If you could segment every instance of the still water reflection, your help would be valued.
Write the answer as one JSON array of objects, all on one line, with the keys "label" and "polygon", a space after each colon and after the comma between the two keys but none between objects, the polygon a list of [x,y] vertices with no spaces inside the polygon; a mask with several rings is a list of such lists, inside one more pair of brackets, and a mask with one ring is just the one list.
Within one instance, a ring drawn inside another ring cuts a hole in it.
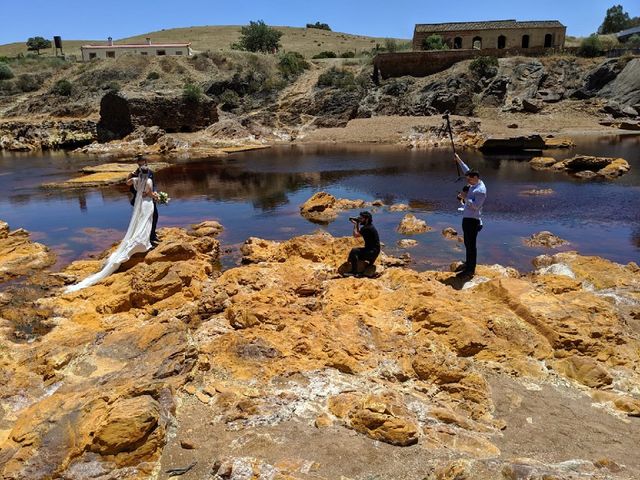
[{"label": "still water reflection", "polygon": [[[461,219],[456,209],[455,194],[463,184],[455,182],[455,169],[448,151],[415,151],[392,147],[368,146],[292,146],[244,153],[228,157],[180,163],[156,174],[157,188],[168,192],[173,199],[170,205],[161,207],[160,226],[184,226],[207,219],[218,219],[226,229],[220,240],[232,251],[222,261],[226,267],[237,262],[237,248],[249,235],[278,240],[324,228],[334,235],[349,235],[351,229],[346,212],[328,227],[319,227],[299,217],[298,206],[315,192],[322,189],[342,198],[381,199],[388,203],[402,202],[410,205],[417,216],[425,219],[435,230],[416,237],[421,245],[411,250],[415,268],[441,268],[464,254],[458,242],[443,239],[439,231],[448,226],[459,227]],[[639,136],[583,139],[574,151],[553,151],[544,153],[560,158],[578,153],[624,157],[632,164],[631,173],[615,181],[583,182],[560,173],[532,171],[527,162],[531,155],[484,155],[477,152],[465,152],[464,159],[474,168],[480,170],[488,189],[488,199],[484,214],[485,227],[479,238],[481,262],[515,266],[522,270],[531,270],[531,259],[544,251],[523,246],[522,239],[540,230],[549,230],[571,242],[570,248],[585,254],[600,255],[622,263],[640,260],[640,183]],[[96,159],[73,155],[8,155],[0,156],[0,217],[14,228],[23,227],[32,232],[34,238],[53,247],[60,255],[59,265],[100,251],[121,238],[126,229],[131,211],[125,188],[121,186],[73,191],[43,190],[40,184],[67,179],[84,166],[99,163]],[[388,254],[398,254],[396,226],[404,214],[380,210],[373,216]],[[554,194],[546,196],[530,196],[522,193],[531,189],[552,189]]]}]

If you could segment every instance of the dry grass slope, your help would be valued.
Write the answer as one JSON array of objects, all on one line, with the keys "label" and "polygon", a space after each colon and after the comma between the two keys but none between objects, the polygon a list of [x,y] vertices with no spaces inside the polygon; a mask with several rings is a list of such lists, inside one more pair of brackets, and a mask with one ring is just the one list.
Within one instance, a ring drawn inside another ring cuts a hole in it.
[{"label": "dry grass slope", "polygon": [[[350,51],[360,52],[374,48],[377,43],[384,46],[384,38],[363,36],[313,29],[290,27],[274,27],[283,32],[282,43],[284,51],[297,51],[308,57],[327,50],[339,53]],[[231,44],[237,41],[240,36],[240,26],[199,26],[161,30],[118,40],[115,43],[143,43],[146,37],[151,37],[153,42],[179,42],[190,41],[195,51],[212,51],[229,50]],[[100,41],[90,40],[83,41],[77,40],[67,40],[63,39],[64,52],[71,55],[80,55],[80,47],[87,43],[101,43]],[[0,56],[14,56],[20,53],[27,54],[26,43],[13,43],[0,46]],[[53,54],[53,49],[42,52],[44,54]]]}]

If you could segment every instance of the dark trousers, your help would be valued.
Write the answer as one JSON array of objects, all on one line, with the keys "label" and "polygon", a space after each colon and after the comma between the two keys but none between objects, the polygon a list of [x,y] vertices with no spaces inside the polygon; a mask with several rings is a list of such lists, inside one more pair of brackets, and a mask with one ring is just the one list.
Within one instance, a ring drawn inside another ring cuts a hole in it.
[{"label": "dark trousers", "polygon": [[353,248],[349,254],[348,261],[352,264],[352,273],[357,273],[357,265],[358,261],[367,261],[371,264],[373,264],[380,252],[376,250],[370,250],[363,248]]},{"label": "dark trousers", "polygon": [[466,253],[465,272],[475,273],[475,271],[477,260],[477,247],[476,242],[478,233],[482,228],[479,219],[471,218],[463,218],[462,225]]},{"label": "dark trousers", "polygon": [[157,224],[159,215],[157,205],[154,201],[154,208],[152,220],[152,226],[150,236],[150,241],[153,242],[158,241],[158,239],[156,231]]}]

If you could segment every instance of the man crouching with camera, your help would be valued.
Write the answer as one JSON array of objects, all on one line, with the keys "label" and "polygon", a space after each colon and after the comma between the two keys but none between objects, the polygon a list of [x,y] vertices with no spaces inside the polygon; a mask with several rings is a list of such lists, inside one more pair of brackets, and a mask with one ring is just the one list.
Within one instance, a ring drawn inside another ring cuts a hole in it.
[{"label": "man crouching with camera", "polygon": [[363,237],[365,243],[364,247],[352,249],[349,254],[348,260],[351,264],[351,271],[345,273],[348,275],[358,275],[358,261],[367,261],[372,266],[380,252],[380,242],[378,233],[372,222],[372,214],[366,211],[362,211],[358,217],[348,218],[354,224],[353,229],[353,236],[357,238]]}]

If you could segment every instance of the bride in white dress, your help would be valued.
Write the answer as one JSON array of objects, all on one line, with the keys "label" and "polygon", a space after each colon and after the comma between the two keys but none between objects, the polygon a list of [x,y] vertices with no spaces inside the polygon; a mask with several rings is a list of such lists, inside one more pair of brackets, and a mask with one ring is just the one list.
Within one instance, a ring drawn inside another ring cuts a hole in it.
[{"label": "bride in white dress", "polygon": [[132,216],[126,234],[118,247],[109,257],[101,270],[78,283],[65,288],[65,293],[74,292],[92,285],[104,279],[113,273],[134,254],[148,251],[151,247],[150,236],[152,225],[154,206],[153,202],[155,195],[153,191],[153,183],[148,175],[146,167],[142,167],[138,176],[127,180],[127,185],[133,185],[137,193],[135,199]]}]

